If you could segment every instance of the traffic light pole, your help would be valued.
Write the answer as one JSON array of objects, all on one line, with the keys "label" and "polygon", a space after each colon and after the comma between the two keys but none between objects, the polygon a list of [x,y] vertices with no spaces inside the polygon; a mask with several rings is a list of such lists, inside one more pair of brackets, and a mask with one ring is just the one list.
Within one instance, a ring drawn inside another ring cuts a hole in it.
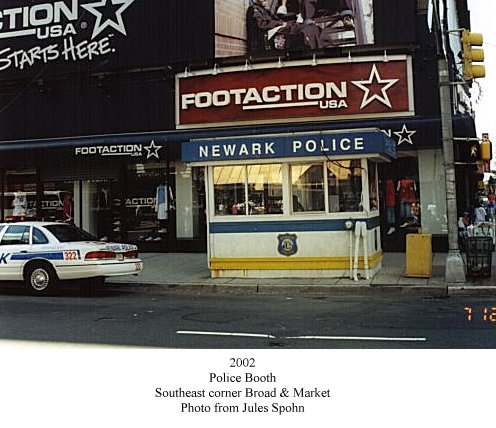
[{"label": "traffic light pole", "polygon": [[444,156],[446,196],[447,227],[448,231],[448,254],[445,269],[445,283],[465,283],[465,269],[463,260],[460,253],[458,242],[458,222],[457,215],[456,184],[454,159],[452,117],[451,96],[451,87],[449,79],[447,60],[444,55],[440,55],[438,61],[439,88],[443,152]]}]

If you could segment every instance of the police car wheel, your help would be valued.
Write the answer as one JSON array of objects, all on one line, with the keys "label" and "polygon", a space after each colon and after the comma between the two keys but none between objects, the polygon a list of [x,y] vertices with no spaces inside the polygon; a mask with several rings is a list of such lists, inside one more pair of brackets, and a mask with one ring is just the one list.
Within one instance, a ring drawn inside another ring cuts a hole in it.
[{"label": "police car wheel", "polygon": [[52,287],[53,284],[57,281],[57,277],[54,269],[50,265],[43,263],[37,263],[30,265],[26,268],[25,277],[25,283],[33,290],[40,293],[45,292]]}]

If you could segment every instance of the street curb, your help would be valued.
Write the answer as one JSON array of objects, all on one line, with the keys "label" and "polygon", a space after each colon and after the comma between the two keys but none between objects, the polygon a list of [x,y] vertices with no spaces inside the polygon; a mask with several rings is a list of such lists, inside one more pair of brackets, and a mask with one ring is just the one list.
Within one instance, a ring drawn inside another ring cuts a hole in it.
[{"label": "street curb", "polygon": [[439,285],[434,286],[422,285],[333,285],[329,286],[317,285],[271,285],[249,284],[245,285],[235,284],[213,284],[191,283],[147,283],[137,284],[113,282],[106,284],[103,289],[109,291],[147,292],[156,293],[183,292],[201,294],[244,294],[279,295],[284,294],[293,296],[308,295],[342,295],[357,294],[371,296],[397,295],[444,298],[452,294],[465,294],[496,295],[496,287],[475,287]]},{"label": "street curb", "polygon": [[462,286],[456,285],[458,286],[449,286],[448,291],[450,295],[459,295],[482,296],[489,296],[496,297],[496,286],[479,286],[475,285],[467,286]]}]

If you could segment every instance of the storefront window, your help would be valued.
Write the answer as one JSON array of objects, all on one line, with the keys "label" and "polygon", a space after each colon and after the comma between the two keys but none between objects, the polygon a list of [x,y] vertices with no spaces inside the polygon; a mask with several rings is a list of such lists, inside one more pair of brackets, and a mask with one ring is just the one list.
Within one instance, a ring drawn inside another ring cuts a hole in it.
[{"label": "storefront window", "polygon": [[[124,226],[127,231],[128,241],[151,241],[158,242],[163,240],[172,233],[171,211],[174,203],[174,197],[171,184],[168,179],[166,166],[159,163],[150,163],[148,164],[137,164],[128,166],[126,180],[126,191],[122,198],[115,201],[111,220],[115,230]],[[173,175],[169,167],[169,175]]]},{"label": "storefront window", "polygon": [[418,153],[419,169],[419,185],[420,201],[417,201],[415,208],[421,215],[422,232],[433,234],[447,234],[446,200],[444,158],[441,150],[423,150]]},{"label": "storefront window", "polygon": [[41,202],[41,219],[49,221],[59,221],[70,222],[74,220],[73,182],[57,182],[52,181],[43,183],[43,194]]},{"label": "storefront window", "polygon": [[36,173],[35,169],[24,169],[20,170],[9,170],[5,171],[3,211],[3,217],[5,221],[15,221],[36,220],[36,202],[37,196]]},{"label": "storefront window", "polygon": [[245,213],[245,187],[246,177],[245,166],[222,166],[213,168],[214,182],[215,215],[236,215]]},{"label": "storefront window", "polygon": [[[411,228],[424,227],[424,219],[420,207],[420,192],[418,176],[418,160],[415,153],[411,153],[409,156],[403,156],[397,159],[394,163],[386,165],[381,165],[382,172],[381,177],[381,193],[382,197],[381,208],[385,214],[383,217],[383,230],[386,236],[390,236],[395,239],[387,239],[385,243],[385,247],[388,251],[392,249],[403,249],[404,240],[397,239],[398,233],[403,230],[407,231]],[[429,163],[431,170],[427,173],[432,175],[435,170],[434,164]],[[425,190],[430,193],[431,188]],[[422,156],[423,151],[418,152]],[[434,178],[430,177],[433,183]],[[442,162],[439,166],[442,168]],[[434,156],[428,155],[429,158]]]},{"label": "storefront window", "polygon": [[303,211],[308,212],[325,211],[324,186],[323,163],[317,163],[315,164],[305,164],[291,165],[291,170],[292,212],[298,212]]},{"label": "storefront window", "polygon": [[399,200],[399,209],[400,227],[411,227],[409,226],[417,227],[421,225],[420,208],[418,194],[419,192],[416,175],[406,172],[401,177],[398,182],[397,189]]},{"label": "storefront window", "polygon": [[328,186],[329,208],[329,212],[352,212],[363,211],[362,196],[362,172],[361,161],[358,159],[353,160],[327,161]]},{"label": "storefront window", "polygon": [[250,207],[249,213],[254,215],[259,214],[282,214],[282,164],[263,164],[261,165],[251,165],[247,167],[248,177],[248,199]]}]

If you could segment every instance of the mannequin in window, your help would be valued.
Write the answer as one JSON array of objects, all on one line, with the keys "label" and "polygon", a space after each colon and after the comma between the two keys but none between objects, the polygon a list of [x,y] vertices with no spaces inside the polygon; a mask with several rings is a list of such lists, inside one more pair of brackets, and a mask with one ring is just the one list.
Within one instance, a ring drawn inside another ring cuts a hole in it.
[{"label": "mannequin in window", "polygon": [[415,180],[409,177],[405,177],[399,181],[397,186],[397,190],[399,194],[400,206],[400,217],[404,223],[399,227],[405,227],[409,225],[409,221],[412,216],[412,204],[417,202],[416,196],[416,192],[417,188],[416,185]]},{"label": "mannequin in window", "polygon": [[13,216],[25,216],[28,207],[27,196],[26,192],[24,192],[22,186],[18,191],[14,193],[14,199],[12,203],[13,209]]},{"label": "mannequin in window", "polygon": [[[168,217],[168,204],[169,200],[168,199],[169,195],[168,194],[170,190],[168,186],[163,184],[157,186],[156,191],[156,199],[155,210],[157,215],[157,219],[159,223],[158,233],[167,233],[167,228],[165,227]],[[155,239],[158,240],[158,238]]]},{"label": "mannequin in window", "polygon": [[70,193],[65,193],[63,199],[63,200],[62,221],[67,222],[72,222],[73,218],[72,213],[73,209],[72,204],[72,199]]},{"label": "mannequin in window", "polygon": [[396,195],[394,181],[391,179],[387,179],[386,181],[385,202],[387,222],[389,227],[386,235],[390,235],[395,232],[396,228],[395,229],[396,223],[395,209],[396,201]]}]

